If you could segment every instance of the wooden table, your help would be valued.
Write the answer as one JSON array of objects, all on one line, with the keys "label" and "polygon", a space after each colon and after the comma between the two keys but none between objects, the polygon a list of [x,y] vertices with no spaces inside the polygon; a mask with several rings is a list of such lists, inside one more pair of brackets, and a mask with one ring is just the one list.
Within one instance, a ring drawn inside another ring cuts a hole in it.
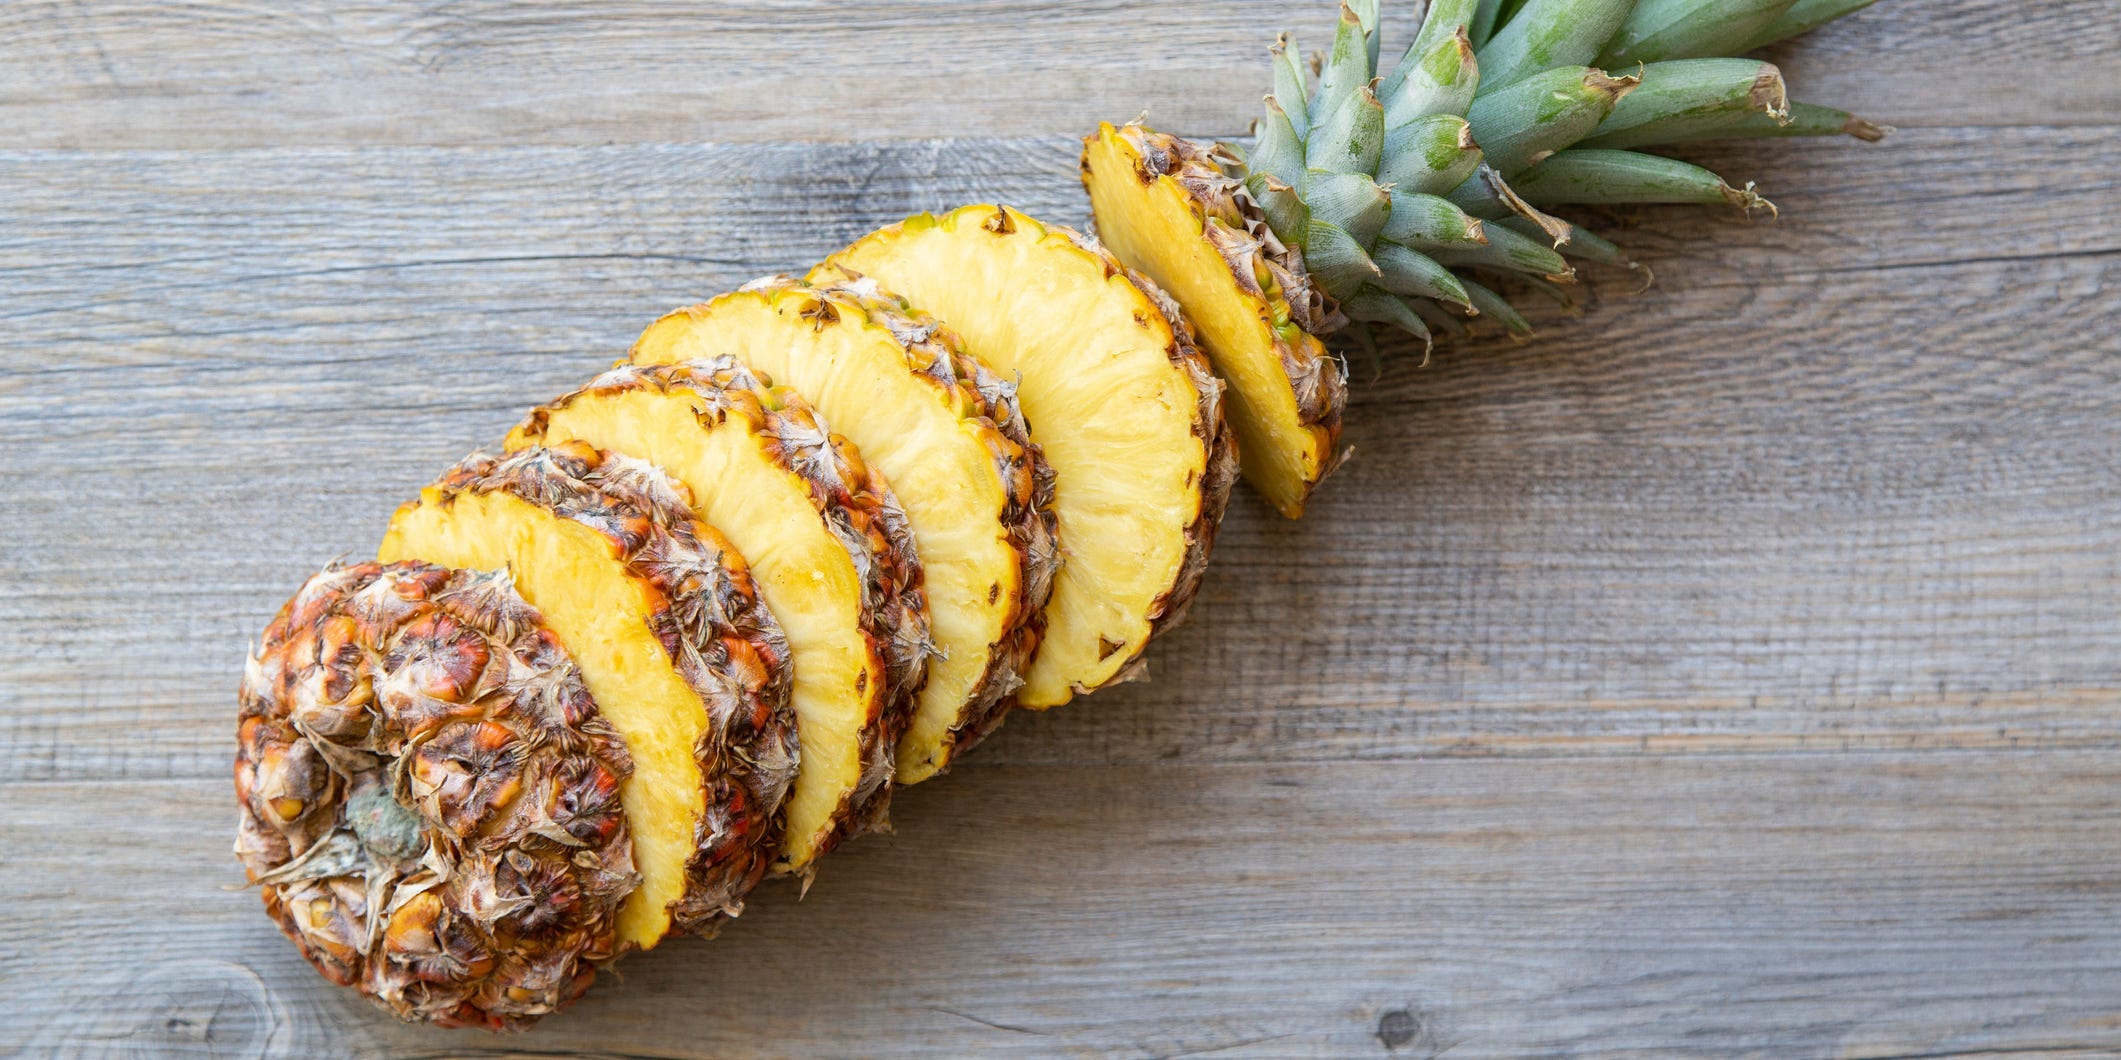
[{"label": "wooden table", "polygon": [[1074,136],[1137,113],[1196,136],[1240,135],[1265,84],[1264,46],[1278,27],[1324,42],[1327,2],[1051,3],[1023,0],[572,4],[18,2],[0,7],[0,818],[0,1050],[28,1055],[741,1055],[1502,1056],[1553,1053],[1944,1056],[2121,1051],[2121,22],[2103,0],[1895,0],[1774,53],[1797,92],[1898,126],[1884,145],[1816,141],[1698,152],[1781,204],[1773,225],[1674,208],[1616,219],[1659,283],[1645,294],[1606,274],[1586,315],[1537,311],[1538,342],[1474,341],[1362,370],[1346,433],[1357,454],[1299,525],[1239,492],[1192,624],[1150,651],[1150,679],[1010,726],[951,776],[900,798],[896,832],[835,854],[807,899],[772,885],[722,938],[638,956],[576,1009],[517,1039],[399,1026],[313,974],[259,912],[230,855],[233,695],[246,643],[305,574],[334,556],[368,554],[390,509],[438,469],[615,356],[654,312],[817,257],[904,213],[992,198],[1079,223]]}]

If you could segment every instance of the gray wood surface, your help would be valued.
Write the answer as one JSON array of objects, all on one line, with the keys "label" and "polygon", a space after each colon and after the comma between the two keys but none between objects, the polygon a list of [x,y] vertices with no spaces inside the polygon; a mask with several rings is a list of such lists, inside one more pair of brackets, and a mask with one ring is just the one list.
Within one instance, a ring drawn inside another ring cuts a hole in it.
[{"label": "gray wood surface", "polygon": [[[474,144],[886,139],[1080,133],[1100,120],[1126,120],[1147,108],[1160,128],[1222,134],[1239,130],[1256,115],[1267,45],[1278,28],[1292,30],[1307,50],[1330,44],[1337,4],[1315,0],[889,0],[739,0],[709,4],[664,0],[455,0],[445,3],[283,0],[265,6],[228,0],[15,0],[0,10],[0,141],[40,147],[221,147],[377,143]],[[1802,98],[1817,98],[1906,125],[2107,124],[2121,107],[2121,27],[2108,0],[1892,0],[1801,44],[1772,50]]]},{"label": "gray wood surface", "polygon": [[245,644],[308,570],[371,549],[389,510],[439,468],[611,358],[656,311],[816,257],[904,213],[985,198],[1080,222],[1070,133],[1144,109],[1190,133],[1236,135],[1260,90],[1258,48],[1283,25],[1324,40],[1318,3],[596,5],[19,4],[0,6],[0,784],[0,1054],[791,1055],[2103,1055],[2121,1050],[2121,219],[2121,26],[2100,1],[1896,0],[1776,52],[1801,96],[1848,103],[1901,130],[1884,144],[1797,143],[1695,152],[1783,206],[1775,224],[1656,209],[1607,218],[1659,277],[1648,293],[1603,274],[1583,315],[1536,307],[1537,341],[1477,340],[1359,370],[1347,432],[1358,453],[1299,525],[1239,492],[1192,624],[1151,648],[1150,679],[1008,727],[953,774],[901,798],[897,832],[835,853],[807,899],[772,887],[723,938],[637,957],[579,1007],[516,1039],[400,1027],[310,973],[244,893],[229,847],[232,696]]}]

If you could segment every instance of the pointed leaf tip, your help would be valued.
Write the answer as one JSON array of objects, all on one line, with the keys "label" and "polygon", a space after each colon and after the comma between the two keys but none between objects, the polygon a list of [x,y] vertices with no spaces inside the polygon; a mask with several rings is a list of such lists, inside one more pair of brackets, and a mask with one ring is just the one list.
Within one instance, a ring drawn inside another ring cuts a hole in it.
[{"label": "pointed leaf tip", "polygon": [[1388,324],[1420,339],[1427,345],[1431,340],[1430,330],[1425,323],[1403,299],[1373,287],[1365,287],[1344,303],[1344,308],[1350,319],[1366,323]]},{"label": "pointed leaf tip", "polygon": [[1841,132],[1866,142],[1878,142],[1894,131],[1893,127],[1885,125],[1875,124],[1852,114],[1841,128]]},{"label": "pointed leaf tip", "polygon": [[1636,74],[1614,75],[1598,68],[1589,68],[1583,79],[1584,87],[1595,94],[1609,96],[1613,103],[1624,97],[1642,82],[1639,62]]},{"label": "pointed leaf tip", "polygon": [[1728,183],[1721,185],[1720,192],[1723,198],[1732,205],[1737,207],[1749,217],[1755,209],[1765,209],[1769,214],[1771,219],[1779,219],[1779,208],[1773,203],[1757,193],[1755,182],[1748,181],[1743,188],[1733,188]]},{"label": "pointed leaf tip", "polygon": [[1764,113],[1779,125],[1787,125],[1790,119],[1786,82],[1778,68],[1772,64],[1764,64],[1755,78],[1748,94],[1748,99],[1753,108]]}]

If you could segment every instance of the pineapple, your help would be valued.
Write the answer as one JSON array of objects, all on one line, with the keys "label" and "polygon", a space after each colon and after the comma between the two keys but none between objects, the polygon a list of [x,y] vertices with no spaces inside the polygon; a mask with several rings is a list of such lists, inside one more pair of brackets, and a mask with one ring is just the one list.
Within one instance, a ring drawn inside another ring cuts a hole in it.
[{"label": "pineapple", "polygon": [[[1240,463],[1246,480],[1290,519],[1300,516],[1310,485],[1325,477],[1335,461],[1345,396],[1341,371],[1314,332],[1325,330],[1324,301],[1265,224],[1246,218],[1209,150],[1173,137],[1149,145],[1140,126],[1116,130],[1108,124],[1086,146],[1083,167],[1101,237],[1115,256],[1140,268],[1184,307],[1227,390],[1228,417],[1239,438]],[[1090,176],[1114,172],[1132,175],[1127,186]],[[1156,179],[1175,169],[1174,178]]]},{"label": "pineapple", "polygon": [[1544,209],[1628,203],[1706,203],[1773,211],[1752,187],[1641,149],[1722,137],[1844,134],[1876,140],[1885,130],[1840,111],[1789,101],[1779,70],[1737,54],[1859,9],[1869,0],[1433,0],[1402,60],[1381,69],[1377,0],[1349,0],[1331,53],[1308,71],[1286,38],[1275,47],[1274,92],[1253,147],[1204,146],[1130,123],[1086,137],[1080,170],[1104,244],[997,205],[918,215],[863,238],[798,280],[777,276],[656,320],[621,365],[527,417],[499,457],[474,453],[395,514],[376,563],[325,570],[283,607],[245,673],[235,779],[241,808],[237,852],[270,913],[315,967],[405,1018],[510,1029],[556,1009],[586,991],[598,965],[684,929],[710,934],[768,870],[811,877],[818,855],[884,820],[892,787],[938,774],[1017,706],[1047,708],[1135,673],[1145,644],[1191,603],[1238,467],[1290,518],[1337,463],[1346,384],[1328,340],[1374,350],[1376,325],[1427,340],[1474,315],[1526,330],[1499,288],[1564,293],[1578,262],[1636,267],[1618,247]]},{"label": "pineapple", "polygon": [[1043,628],[1043,611],[1058,561],[1053,535],[1051,472],[1017,409],[1015,387],[965,354],[955,334],[869,282],[813,288],[775,276],[703,304],[671,312],[647,328],[633,348],[634,361],[651,365],[733,353],[754,369],[801,393],[889,479],[906,513],[924,571],[936,654],[896,756],[897,784],[913,784],[934,775],[999,723]]},{"label": "pineapple", "polygon": [[330,568],[310,579],[271,622],[243,677],[235,781],[240,811],[237,853],[274,920],[326,979],[356,988],[399,1018],[500,1029],[518,1027],[579,997],[618,948],[618,907],[638,881],[619,791],[633,774],[628,752],[555,637],[503,575],[409,563]]},{"label": "pineapple", "polygon": [[1181,619],[1196,588],[1235,474],[1235,440],[1222,419],[1220,386],[1193,345],[1191,330],[1168,297],[1085,238],[1005,207],[975,204],[942,216],[922,214],[874,233],[835,255],[811,276],[813,282],[873,280],[940,318],[963,338],[968,352],[1004,376],[1016,377],[1023,414],[1055,475],[1054,507],[1063,562],[1046,609],[1046,633],[1017,694],[1018,704],[1045,709],[1130,675],[1151,635]]},{"label": "pineapple", "polygon": [[1516,335],[1530,328],[1497,288],[1526,288],[1566,298],[1575,260],[1637,268],[1617,246],[1541,208],[1632,203],[1710,203],[1773,211],[1751,186],[1735,187],[1707,170],[1639,148],[1733,137],[1846,134],[1874,141],[1886,130],[1841,111],[1789,101],[1780,72],[1769,63],[1733,57],[1868,6],[1859,0],[1434,0],[1398,62],[1381,67],[1378,0],[1349,0],[1330,51],[1309,72],[1286,36],[1273,47],[1273,85],[1252,149],[1202,146],[1140,125],[1104,126],[1086,139],[1080,167],[1099,235],[1120,259],[1170,290],[1199,328],[1203,347],[1228,385],[1248,480],[1290,518],[1300,515],[1309,492],[1335,464],[1333,449],[1345,391],[1339,367],[1318,344],[1332,336],[1374,351],[1373,325],[1429,343],[1432,328],[1463,333],[1465,315],[1492,318]]},{"label": "pineapple", "polygon": [[696,515],[722,532],[748,560],[760,596],[787,636],[793,669],[792,699],[804,756],[786,806],[782,844],[771,872],[810,874],[814,859],[841,840],[884,823],[890,793],[894,750],[925,673],[929,642],[920,566],[905,516],[889,489],[845,440],[827,432],[801,398],[785,388],[769,389],[732,358],[614,369],[573,393],[535,410],[506,440],[510,450],[576,441],[660,466],[689,489]]},{"label": "pineapple", "polygon": [[673,930],[708,929],[737,910],[778,846],[778,813],[797,768],[797,733],[789,706],[789,652],[784,635],[758,597],[740,553],[688,510],[682,486],[645,463],[570,442],[496,457],[474,453],[395,513],[379,551],[384,563],[417,559],[450,567],[508,571],[524,599],[537,608],[575,663],[604,716],[623,737],[635,769],[620,789],[642,883],[619,909],[617,928],[622,948],[650,948]]}]

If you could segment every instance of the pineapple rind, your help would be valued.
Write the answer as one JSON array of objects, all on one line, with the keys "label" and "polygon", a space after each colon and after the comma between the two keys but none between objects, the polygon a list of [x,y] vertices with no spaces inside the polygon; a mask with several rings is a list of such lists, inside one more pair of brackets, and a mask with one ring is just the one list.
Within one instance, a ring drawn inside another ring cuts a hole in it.
[{"label": "pineapple rind", "polygon": [[1141,652],[1151,637],[1181,620],[1198,585],[1237,467],[1237,441],[1221,412],[1222,390],[1175,305],[1086,236],[1004,207],[979,203],[942,216],[920,214],[866,236],[813,271],[812,280],[874,279],[941,319],[966,340],[967,350],[1000,373],[1017,375],[1025,417],[1055,471],[1055,513],[1065,560],[1047,607],[1047,633],[1017,695],[1017,705],[1041,710],[1138,673]]},{"label": "pineapple rind", "polygon": [[[1196,144],[1133,124],[1118,128],[1104,123],[1096,135],[1085,138],[1080,170],[1108,250],[1190,308],[1186,314],[1219,375],[1229,386],[1229,419],[1238,432],[1244,474],[1286,517],[1299,518],[1311,489],[1337,466],[1346,387],[1340,366],[1308,328],[1321,326],[1330,309],[1305,279],[1300,253],[1279,243],[1241,183],[1226,176],[1216,155]],[[1155,231],[1131,222],[1146,216]]]},{"label": "pineapple rind", "polygon": [[892,787],[893,753],[923,682],[931,649],[920,564],[904,512],[879,473],[865,465],[851,443],[826,431],[808,405],[790,389],[769,387],[731,357],[708,361],[615,367],[579,390],[535,410],[508,437],[509,450],[573,439],[657,464],[689,487],[697,515],[724,533],[747,558],[765,603],[776,615],[792,644],[793,702],[806,755],[785,808],[783,841],[770,872],[797,873],[845,839],[885,826]]},{"label": "pineapple rind", "polygon": [[[635,774],[622,789],[644,883],[620,909],[621,944],[649,949],[675,929],[705,929],[741,909],[742,899],[763,875],[780,838],[780,808],[797,771],[800,744],[789,700],[789,652],[785,637],[758,597],[743,559],[717,531],[692,517],[682,487],[651,466],[573,442],[496,457],[478,452],[464,459],[395,514],[378,556],[385,562],[410,559],[489,569],[511,566],[516,585],[559,635],[635,759]],[[605,619],[621,624],[627,639],[613,646],[570,643],[570,610],[593,606],[597,596],[572,579],[543,594],[542,578],[576,573],[541,569],[561,556],[621,588],[630,610],[616,616],[584,616],[584,625]],[[650,704],[599,692],[602,680],[653,681],[677,694]],[[673,843],[656,843],[652,829],[681,828]],[[657,777],[648,774],[664,757],[674,761]]]},{"label": "pineapple rind", "polygon": [[279,611],[245,669],[235,773],[240,815],[237,853],[280,929],[329,981],[354,987],[400,1019],[497,1030],[520,1028],[578,998],[618,950],[617,909],[639,882],[619,790],[633,770],[624,742],[598,711],[580,673],[536,611],[515,592],[507,575],[426,565],[365,563],[315,574]]},{"label": "pineapple rind", "polygon": [[862,447],[865,461],[891,477],[913,529],[927,574],[932,632],[939,652],[897,752],[897,785],[912,784],[933,776],[1000,724],[1044,630],[1044,609],[1060,559],[1054,538],[1053,473],[1025,426],[1013,385],[964,353],[961,340],[938,322],[870,283],[811,287],[786,277],[769,277],[707,303],[672,311],[646,329],[631,353],[637,363],[655,363],[730,352],[800,393]]}]

